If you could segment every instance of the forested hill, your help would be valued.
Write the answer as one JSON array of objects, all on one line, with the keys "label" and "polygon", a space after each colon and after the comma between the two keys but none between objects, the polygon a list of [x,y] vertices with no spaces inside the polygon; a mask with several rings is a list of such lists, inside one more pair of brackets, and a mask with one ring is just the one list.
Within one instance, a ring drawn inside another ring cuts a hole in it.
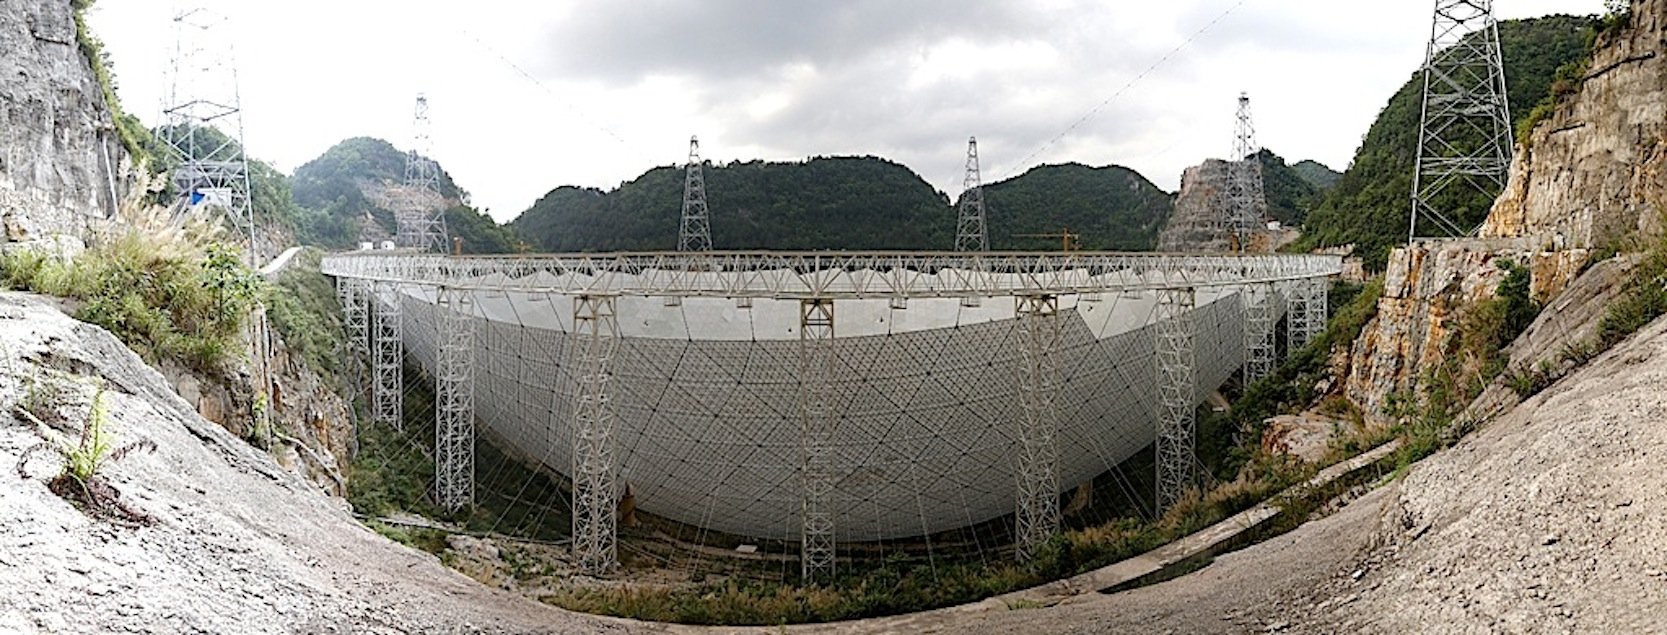
[{"label": "forested hill", "polygon": [[[1267,202],[1269,216],[1289,227],[1299,226],[1313,209],[1318,206],[1330,188],[1330,184],[1323,184],[1323,173],[1329,173],[1335,177],[1335,173],[1313,161],[1302,161],[1294,166],[1288,165],[1283,158],[1264,148],[1258,155],[1262,170],[1264,196]],[[1319,182],[1304,175],[1305,171],[1317,178]]]},{"label": "forested hill", "polygon": [[[1370,128],[1350,167],[1304,225],[1305,236],[1299,247],[1315,247],[1355,243],[1368,268],[1381,271],[1390,249],[1406,240],[1409,217],[1412,173],[1415,161],[1422,85],[1421,75],[1415,72],[1391,99]],[[1551,16],[1542,18],[1501,22],[1499,28],[1513,122],[1520,125],[1550,90],[1559,68],[1588,57],[1594,19],[1568,16]],[[1475,226],[1486,216],[1493,197],[1476,194],[1455,197],[1443,205],[1454,210],[1461,226]]]},{"label": "forested hill", "polygon": [[[359,240],[361,220],[368,214],[389,235],[395,230],[392,212],[378,205],[376,200],[383,188],[403,183],[406,154],[385,140],[357,136],[338,143],[317,158],[299,167],[291,178],[292,197],[296,205],[311,212],[301,234],[304,243],[333,248],[347,248]],[[446,221],[449,234],[463,239],[464,251],[471,253],[501,253],[515,250],[518,244],[513,235],[467,203],[467,193],[456,185],[442,166],[439,170],[439,187],[447,202]]]},{"label": "forested hill", "polygon": [[[1080,236],[1081,247],[1091,250],[1145,251],[1153,249],[1158,231],[1163,227],[1172,209],[1172,197],[1135,171],[1121,166],[1091,167],[1076,163],[1037,166],[1019,176],[985,185],[986,216],[991,248],[998,250],[1034,250],[1057,249],[1060,241],[1046,238],[1018,238],[1020,234],[1054,233],[1067,229]],[[954,218],[954,210],[945,210],[944,215]],[[951,243],[938,243],[935,247],[944,248]]]}]

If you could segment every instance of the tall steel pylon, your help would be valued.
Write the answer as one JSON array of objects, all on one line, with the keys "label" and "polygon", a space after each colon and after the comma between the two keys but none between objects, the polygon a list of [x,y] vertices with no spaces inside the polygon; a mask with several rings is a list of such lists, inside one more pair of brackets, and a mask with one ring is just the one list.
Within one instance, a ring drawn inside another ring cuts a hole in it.
[{"label": "tall steel pylon", "polygon": [[1247,248],[1250,234],[1260,223],[1265,214],[1266,203],[1263,192],[1263,181],[1259,156],[1260,148],[1257,144],[1250,109],[1250,97],[1242,92],[1238,99],[1233,151],[1229,165],[1229,175],[1223,223],[1227,231],[1236,238],[1235,243],[1241,252]]},{"label": "tall steel pylon", "polygon": [[615,454],[612,436],[615,422],[611,383],[613,358],[619,339],[615,295],[581,295],[574,298],[574,334],[577,346],[577,401],[574,408],[572,467],[572,550],[580,569],[591,574],[607,573],[617,566],[616,532],[617,528],[616,504],[617,498]]},{"label": "tall steel pylon", "polygon": [[1245,359],[1243,367],[1243,383],[1248,386],[1270,375],[1274,369],[1276,352],[1275,341],[1275,292],[1272,284],[1263,283],[1246,286],[1239,291],[1245,317]]},{"label": "tall steel pylon", "polygon": [[1462,218],[1454,207],[1454,191],[1495,196],[1505,187],[1514,148],[1510,113],[1497,24],[1492,11],[1492,0],[1437,0],[1423,74],[1424,86],[1409,226],[1409,242],[1422,237],[1450,237],[1471,235],[1480,221],[1474,210]]},{"label": "tall steel pylon", "polygon": [[371,289],[371,302],[374,308],[372,342],[372,423],[398,430],[403,430],[402,404],[403,392],[403,344],[402,293],[394,283],[376,282]]},{"label": "tall steel pylon", "polygon": [[963,189],[959,204],[955,251],[989,251],[989,244],[986,225],[986,208],[982,189],[978,150],[976,138],[972,137],[968,142]]},{"label": "tall steel pylon", "polygon": [[801,431],[801,579],[807,584],[833,576],[836,566],[835,528],[830,499],[834,484],[831,443],[837,418],[832,411],[832,383],[835,359],[834,302],[829,298],[806,298],[800,302],[800,353]]},{"label": "tall steel pylon", "polygon": [[1156,497],[1160,510],[1168,509],[1182,498],[1186,492],[1196,485],[1194,466],[1196,462],[1195,425],[1196,389],[1195,317],[1193,313],[1196,299],[1194,288],[1160,289],[1154,323],[1156,370],[1159,399],[1159,418],[1155,444],[1157,487]]},{"label": "tall steel pylon", "polygon": [[474,301],[469,291],[440,286],[437,295],[437,355],[435,367],[436,401],[436,437],[435,456],[436,482],[435,500],[442,509],[455,512],[474,503],[474,413]]},{"label": "tall steel pylon", "polygon": [[1015,552],[1018,560],[1024,562],[1034,558],[1042,547],[1057,531],[1060,520],[1057,434],[1059,426],[1056,405],[1062,379],[1057,350],[1063,337],[1063,325],[1056,295],[1024,295],[1015,297],[1021,363],[1016,383],[1024,414],[1018,423],[1019,453],[1016,468]]},{"label": "tall steel pylon", "polygon": [[244,146],[243,120],[234,51],[234,36],[225,17],[202,7],[180,10],[173,18],[175,45],[165,82],[167,92],[163,100],[161,123],[157,136],[175,163],[170,179],[181,206],[189,208],[211,207],[221,210],[230,224],[246,239],[251,265],[258,256],[248,167]]},{"label": "tall steel pylon", "polygon": [[448,234],[444,219],[445,203],[439,187],[438,165],[428,156],[431,150],[429,107],[425,94],[418,94],[415,101],[412,146],[407,153],[403,185],[392,190],[392,204],[396,222],[395,243],[402,247],[424,250],[437,249],[447,251]]},{"label": "tall steel pylon", "polygon": [[685,185],[679,232],[678,251],[709,251],[712,247],[702,165],[697,137],[691,136],[688,160],[685,167]]}]

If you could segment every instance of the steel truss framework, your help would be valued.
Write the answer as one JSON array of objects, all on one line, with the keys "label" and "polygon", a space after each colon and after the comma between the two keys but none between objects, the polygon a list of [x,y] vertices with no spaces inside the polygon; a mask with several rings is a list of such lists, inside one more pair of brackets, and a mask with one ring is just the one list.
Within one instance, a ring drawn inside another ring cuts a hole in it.
[{"label": "steel truss framework", "polygon": [[688,160],[686,164],[685,183],[677,251],[684,252],[711,251],[712,246],[702,166],[697,138],[691,136]]},{"label": "steel truss framework", "polygon": [[1437,0],[1423,73],[1424,80],[1418,151],[1413,181],[1409,238],[1466,236],[1474,232],[1472,221],[1453,216],[1450,190],[1472,190],[1491,196],[1499,194],[1507,181],[1514,143],[1499,35],[1490,0]]},{"label": "steel truss framework", "polygon": [[1341,272],[1341,256],[1268,254],[1222,256],[1100,252],[1051,253],[751,252],[667,252],[463,257],[366,251],[327,256],[322,267],[326,275],[417,285],[572,295],[621,295],[659,297],[788,298],[858,299],[863,298],[973,298],[1044,294],[1061,295],[1185,288],[1227,287],[1332,276]]},{"label": "steel truss framework", "polygon": [[1015,549],[1018,561],[1030,561],[1057,531],[1060,515],[1058,504],[1059,487],[1056,402],[1062,377],[1058,358],[1055,354],[1063,335],[1057,295],[1026,295],[1015,297],[1018,326],[1020,360],[1017,384],[1024,416],[1018,423],[1019,452],[1016,469]]},{"label": "steel truss framework", "polygon": [[572,524],[573,554],[581,569],[591,573],[607,572],[617,567],[616,532],[617,483],[613,432],[615,421],[611,399],[610,368],[619,339],[615,295],[586,295],[574,298],[573,319],[579,348],[572,461],[573,503]]},{"label": "steel truss framework", "polygon": [[354,395],[360,394],[364,387],[364,366],[369,358],[368,343],[370,336],[369,303],[370,295],[366,280],[343,278],[338,280],[337,289],[338,297],[343,313],[343,324],[346,335],[346,349],[343,353],[347,356],[353,383]]},{"label": "steel truss framework", "polygon": [[436,502],[443,510],[456,511],[472,504],[474,495],[474,338],[473,303],[469,293],[449,288],[440,288],[438,295],[439,318],[436,322],[438,350],[435,367],[436,389]]},{"label": "steel truss framework", "polygon": [[834,485],[829,447],[836,422],[831,401],[831,382],[835,357],[834,302],[828,299],[805,299],[800,301],[800,369],[801,429],[800,433],[802,494],[801,511],[801,577],[808,582],[833,576],[836,566],[835,527],[827,502]]},{"label": "steel truss framework", "polygon": [[1229,168],[1224,224],[1231,235],[1236,237],[1237,249],[1242,251],[1248,248],[1250,234],[1260,223],[1266,212],[1261,163],[1250,112],[1250,101],[1248,95],[1240,94],[1236,119],[1234,148]]},{"label": "steel truss framework", "polygon": [[396,223],[395,241],[399,246],[423,250],[447,250],[447,230],[444,217],[445,205],[439,189],[439,172],[437,164],[427,156],[431,152],[430,124],[427,98],[419,93],[415,103],[413,129],[413,145],[406,157],[404,181],[402,186],[390,190],[391,204]]},{"label": "steel truss framework", "polygon": [[167,77],[168,92],[162,103],[163,124],[157,131],[157,137],[178,163],[169,178],[182,205],[218,207],[252,250],[255,238],[247,161],[243,146],[243,123],[234,52],[225,17],[201,6],[181,11],[173,17],[176,44]]},{"label": "steel truss framework", "polygon": [[373,374],[372,407],[372,424],[403,430],[402,413],[403,380],[402,371],[403,350],[402,327],[402,296],[396,284],[388,282],[378,282],[375,288],[374,299],[375,305],[372,370]]},{"label": "steel truss framework", "polygon": [[955,247],[956,252],[983,252],[989,250],[989,242],[987,232],[985,202],[982,191],[979,159],[976,138],[969,138],[962,194],[958,206],[957,237]]},{"label": "steel truss framework", "polygon": [[1196,300],[1195,290],[1189,288],[1160,290],[1155,317],[1155,355],[1159,401],[1159,419],[1155,445],[1156,465],[1157,501],[1160,509],[1168,509],[1196,485],[1194,469],[1195,445],[1196,367],[1194,307]]},{"label": "steel truss framework", "polygon": [[1287,338],[1288,349],[1293,351],[1303,347],[1313,340],[1324,330],[1328,313],[1327,300],[1327,288],[1323,279],[1305,280],[1294,281],[1290,283],[1290,308],[1287,319]]},{"label": "steel truss framework", "polygon": [[1275,337],[1275,323],[1278,310],[1275,304],[1278,300],[1272,284],[1259,284],[1246,287],[1240,292],[1245,318],[1245,361],[1243,369],[1243,381],[1247,386],[1271,374],[1274,366],[1276,350]]}]

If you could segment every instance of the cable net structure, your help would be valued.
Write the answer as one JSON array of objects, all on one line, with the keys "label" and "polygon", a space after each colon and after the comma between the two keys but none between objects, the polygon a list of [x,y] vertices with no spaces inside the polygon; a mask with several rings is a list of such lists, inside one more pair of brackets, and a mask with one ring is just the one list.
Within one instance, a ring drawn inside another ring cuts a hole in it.
[{"label": "cable net structure", "polygon": [[[1136,486],[1112,473],[1168,430],[1190,432],[1191,421],[1165,416],[1166,409],[1190,410],[1247,364],[1247,307],[1256,305],[1274,321],[1300,311],[1324,316],[1323,280],[1341,270],[1340,258],[1329,256],[1181,256],[1146,254],[653,253],[507,257],[451,257],[381,252],[327,256],[323,271],[371,298],[361,302],[376,311],[377,338],[394,331],[418,368],[437,380],[436,497],[454,505],[472,466],[454,444],[472,433],[551,479],[532,496],[568,502],[550,518],[570,519],[573,556],[583,571],[605,572],[619,565],[622,505],[685,546],[674,554],[704,558],[717,547],[784,567],[779,578],[826,579],[844,562],[895,549],[1025,559],[1096,500]],[[1190,446],[1171,444],[1152,478],[1160,502],[1199,482]],[[1184,360],[1187,383],[1165,381],[1165,360]],[[464,401],[442,381],[465,377],[473,399]],[[1163,296],[1184,292],[1189,303],[1164,308]],[[1162,335],[1177,320],[1186,321],[1185,338]]]}]

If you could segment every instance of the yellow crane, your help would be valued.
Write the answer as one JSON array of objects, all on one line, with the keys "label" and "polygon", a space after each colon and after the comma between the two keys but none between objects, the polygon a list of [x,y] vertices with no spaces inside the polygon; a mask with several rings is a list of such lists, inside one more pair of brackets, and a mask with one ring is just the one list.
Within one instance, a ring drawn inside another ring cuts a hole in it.
[{"label": "yellow crane", "polygon": [[1012,235],[1013,238],[1027,238],[1056,239],[1061,241],[1061,245],[1062,251],[1067,252],[1080,250],[1081,246],[1080,241],[1080,235],[1075,233],[1070,232],[1067,227],[1058,232],[1017,234]]}]

